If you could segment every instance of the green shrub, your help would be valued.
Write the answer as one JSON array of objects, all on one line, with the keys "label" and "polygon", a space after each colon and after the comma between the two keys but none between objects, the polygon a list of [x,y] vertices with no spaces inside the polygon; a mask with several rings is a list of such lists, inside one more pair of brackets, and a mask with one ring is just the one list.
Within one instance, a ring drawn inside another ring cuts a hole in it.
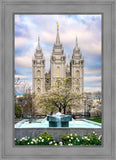
[{"label": "green shrub", "polygon": [[49,134],[46,132],[45,132],[41,134],[37,137],[33,138],[28,137],[24,137],[20,139],[15,139],[15,145],[56,145],[57,144],[51,134]]},{"label": "green shrub", "polygon": [[102,137],[100,135],[99,138],[95,132],[92,133],[94,134],[88,134],[84,136],[83,141],[84,144],[88,143],[87,141],[89,141],[89,146],[90,145],[101,145],[101,143]]},{"label": "green shrub", "polygon": [[98,137],[94,131],[93,134],[88,134],[82,137],[80,136],[76,136],[78,135],[74,133],[72,134],[66,134],[68,135],[61,136],[61,139],[64,145],[101,145],[101,140],[102,136],[100,136]]},{"label": "green shrub", "polygon": [[74,133],[70,134],[68,134],[60,137],[64,145],[80,145],[82,142],[82,138],[80,136],[76,136],[78,135]]},{"label": "green shrub", "polygon": [[59,146],[66,145],[72,146],[75,145],[101,145],[102,140],[102,136],[96,136],[98,135],[94,132],[91,134],[84,135],[83,137],[79,136],[76,134],[75,133],[69,134],[64,135],[60,137],[61,139],[61,141],[60,142],[56,142],[54,139],[54,137],[50,134],[46,132],[43,133],[38,135],[38,137],[32,138],[28,137],[24,137],[20,139],[15,139],[15,145],[61,145]]},{"label": "green shrub", "polygon": [[27,145],[31,144],[32,139],[29,137],[25,137],[21,138],[19,141],[19,139],[15,139],[15,145]]},{"label": "green shrub", "polygon": [[50,134],[46,132],[43,133],[38,136],[39,142],[40,140],[40,144],[43,144],[42,141],[42,139],[44,139],[43,142],[44,141],[44,145],[50,145],[48,144],[54,145],[55,141],[53,136]]},{"label": "green shrub", "polygon": [[47,139],[50,138],[48,139],[52,141],[53,139],[54,141],[54,137],[50,134],[46,132],[45,132],[41,134],[40,133],[38,137],[47,138]]}]

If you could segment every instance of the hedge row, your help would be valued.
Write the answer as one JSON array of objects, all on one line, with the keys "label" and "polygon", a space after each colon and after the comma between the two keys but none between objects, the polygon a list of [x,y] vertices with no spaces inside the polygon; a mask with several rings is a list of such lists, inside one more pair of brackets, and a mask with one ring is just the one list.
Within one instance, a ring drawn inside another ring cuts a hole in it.
[{"label": "hedge row", "polygon": [[50,134],[46,132],[43,133],[34,138],[26,137],[20,138],[22,139],[16,139],[15,137],[15,145],[53,145],[57,146],[60,145],[58,146],[66,145],[70,146],[79,145],[101,145],[102,141],[102,135],[98,136],[97,135],[94,131],[92,134],[83,135],[85,136],[82,137],[74,133],[70,134],[67,134],[60,137],[61,141],[59,142],[55,141],[54,137]]}]

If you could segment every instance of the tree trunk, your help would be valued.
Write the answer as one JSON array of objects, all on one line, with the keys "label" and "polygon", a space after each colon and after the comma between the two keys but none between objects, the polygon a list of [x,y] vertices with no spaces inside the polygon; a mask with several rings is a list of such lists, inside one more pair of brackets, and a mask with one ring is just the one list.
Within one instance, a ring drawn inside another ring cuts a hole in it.
[{"label": "tree trunk", "polygon": [[60,114],[62,110],[61,109],[60,107],[59,110]]},{"label": "tree trunk", "polygon": [[64,115],[66,112],[66,107],[64,107]]}]

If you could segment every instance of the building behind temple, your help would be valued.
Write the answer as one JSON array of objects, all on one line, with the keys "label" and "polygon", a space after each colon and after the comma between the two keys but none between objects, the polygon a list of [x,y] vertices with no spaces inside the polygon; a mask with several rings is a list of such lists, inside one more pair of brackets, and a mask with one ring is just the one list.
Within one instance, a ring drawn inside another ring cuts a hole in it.
[{"label": "building behind temple", "polygon": [[68,61],[67,65],[66,63],[66,56],[64,55],[64,51],[62,45],[60,41],[59,30],[59,24],[57,24],[57,30],[56,41],[53,47],[53,50],[51,54],[50,61],[50,71],[47,73],[45,73],[45,61],[42,49],[41,50],[39,39],[38,40],[38,47],[37,45],[36,51],[32,60],[33,76],[33,93],[43,93],[51,89],[52,86],[55,86],[55,83],[57,79],[71,77],[72,79],[71,89],[81,95],[84,90],[84,61],[80,52],[80,48],[78,46],[77,37],[75,47],[73,50],[73,52],[71,60],[69,58]]}]

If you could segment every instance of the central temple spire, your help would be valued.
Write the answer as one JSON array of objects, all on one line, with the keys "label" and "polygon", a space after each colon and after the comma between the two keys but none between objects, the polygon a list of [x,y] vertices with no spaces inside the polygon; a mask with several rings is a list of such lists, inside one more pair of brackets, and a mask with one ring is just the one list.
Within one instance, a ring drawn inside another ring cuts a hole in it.
[{"label": "central temple spire", "polygon": [[40,37],[38,35],[38,44],[37,49],[40,50],[41,49],[40,46]]},{"label": "central temple spire", "polygon": [[57,31],[56,44],[59,45],[60,44],[60,40],[59,33],[59,23],[57,21]]},{"label": "central temple spire", "polygon": [[78,50],[78,40],[76,36],[76,43],[75,50]]}]

